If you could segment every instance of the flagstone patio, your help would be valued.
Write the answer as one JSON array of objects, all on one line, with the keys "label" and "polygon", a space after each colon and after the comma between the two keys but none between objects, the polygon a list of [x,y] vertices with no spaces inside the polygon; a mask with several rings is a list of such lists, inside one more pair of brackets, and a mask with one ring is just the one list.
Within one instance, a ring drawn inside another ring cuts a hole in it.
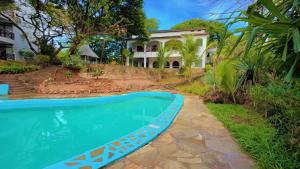
[{"label": "flagstone patio", "polygon": [[206,107],[198,97],[194,96],[186,96],[184,106],[172,126],[164,133],[152,142],[139,150],[107,167],[105,169],[250,169],[255,167],[255,164],[251,158],[243,153],[241,151],[238,145],[224,126],[215,117],[211,115]]}]

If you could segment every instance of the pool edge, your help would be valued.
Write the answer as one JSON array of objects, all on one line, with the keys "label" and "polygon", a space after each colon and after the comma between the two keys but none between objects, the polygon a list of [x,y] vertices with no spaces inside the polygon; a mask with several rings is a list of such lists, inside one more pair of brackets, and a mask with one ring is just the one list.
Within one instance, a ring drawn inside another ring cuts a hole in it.
[{"label": "pool edge", "polygon": [[168,92],[134,92],[140,94],[155,93],[157,94],[162,93],[169,94],[175,97],[170,105],[156,118],[152,122],[147,125],[140,128],[124,136],[110,142],[102,145],[94,149],[92,149],[81,154],[46,167],[45,169],[49,169],[66,168],[71,169],[80,168],[91,169],[104,167],[111,164],[116,161],[121,159],[126,156],[138,150],[148,144],[155,139],[169,128],[174,121],[177,115],[180,111],[183,106],[184,102],[184,96],[179,94],[172,94]]}]

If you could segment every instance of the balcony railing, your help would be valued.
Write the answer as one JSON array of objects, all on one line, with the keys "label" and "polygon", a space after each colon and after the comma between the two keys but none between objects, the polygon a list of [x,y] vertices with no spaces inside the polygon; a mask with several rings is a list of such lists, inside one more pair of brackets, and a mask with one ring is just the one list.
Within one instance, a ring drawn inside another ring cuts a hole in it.
[{"label": "balcony railing", "polygon": [[[157,57],[158,53],[159,52],[134,52],[134,58],[144,58],[144,57],[148,58],[152,58]],[[179,52],[174,51],[170,53],[168,54],[170,54],[169,57],[179,57],[181,56]]]},{"label": "balcony railing", "polygon": [[3,37],[8,38],[14,40],[14,33],[11,32],[3,29],[0,29],[0,37]]}]

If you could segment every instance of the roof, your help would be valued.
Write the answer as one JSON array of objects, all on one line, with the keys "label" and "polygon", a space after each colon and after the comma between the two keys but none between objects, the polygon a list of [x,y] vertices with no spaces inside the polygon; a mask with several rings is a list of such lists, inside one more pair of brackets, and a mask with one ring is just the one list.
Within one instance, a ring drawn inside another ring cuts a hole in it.
[{"label": "roof", "polygon": [[81,46],[78,52],[80,56],[87,56],[95,58],[99,58],[95,52],[88,46],[90,45],[85,45]]},{"label": "roof", "polygon": [[192,31],[196,31],[207,30],[205,28],[199,28],[195,29],[185,29],[171,30],[158,30],[148,31],[151,33],[161,33],[176,32],[191,31],[194,32]]}]

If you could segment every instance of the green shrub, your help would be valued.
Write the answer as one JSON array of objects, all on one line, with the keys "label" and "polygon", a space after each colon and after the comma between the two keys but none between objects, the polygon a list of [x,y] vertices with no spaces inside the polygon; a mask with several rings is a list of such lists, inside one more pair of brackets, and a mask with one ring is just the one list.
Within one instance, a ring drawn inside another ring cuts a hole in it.
[{"label": "green shrub", "polygon": [[39,69],[41,67],[34,65],[28,65],[22,62],[14,61],[4,61],[6,62],[1,62],[0,65],[0,74],[13,74],[29,72],[34,71]]},{"label": "green shrub", "polygon": [[212,68],[213,67],[209,64],[205,65],[205,72],[207,72],[211,70]]},{"label": "green shrub", "polygon": [[32,63],[34,59],[35,53],[28,49],[24,48],[20,50],[19,53],[22,57],[23,55],[23,57],[27,63]]},{"label": "green shrub", "polygon": [[58,59],[62,62],[63,66],[64,66],[70,69],[75,70],[79,70],[83,68],[84,66],[84,62],[78,54],[70,55],[70,54],[69,50],[63,50],[65,51],[61,51],[58,55]]},{"label": "green shrub", "polygon": [[284,138],[286,144],[294,154],[300,161],[300,86],[294,86],[292,87],[283,83],[275,82],[265,87],[258,85],[251,88],[250,92],[250,96],[252,100],[253,107],[259,112],[264,114],[264,116],[268,118],[277,129],[280,137]]},{"label": "green shrub", "polygon": [[266,169],[294,169],[299,168],[299,160],[295,159],[293,156],[285,146],[283,140],[277,136],[276,129],[272,127],[268,121],[255,112],[250,112],[241,106],[237,105],[223,104],[213,104],[209,103],[208,106],[209,110],[221,121],[222,121],[236,139],[241,146],[243,150],[249,153],[256,162],[259,168]]},{"label": "green shrub", "polygon": [[50,56],[46,55],[39,54],[38,53],[37,58],[38,63],[44,65],[44,64],[48,64],[50,61]]},{"label": "green shrub", "polygon": [[176,87],[176,89],[182,91],[198,95],[199,96],[204,96],[211,88],[211,86],[209,85],[201,84],[200,82],[196,81],[194,82],[193,82],[189,84],[183,85]]},{"label": "green shrub", "polygon": [[69,79],[70,78],[72,78],[73,74],[71,71],[67,70],[64,74],[65,77]]},{"label": "green shrub", "polygon": [[93,68],[92,67],[92,72],[91,73],[93,77],[97,77],[97,78],[102,75],[104,74],[104,72],[101,68],[97,67]]}]

